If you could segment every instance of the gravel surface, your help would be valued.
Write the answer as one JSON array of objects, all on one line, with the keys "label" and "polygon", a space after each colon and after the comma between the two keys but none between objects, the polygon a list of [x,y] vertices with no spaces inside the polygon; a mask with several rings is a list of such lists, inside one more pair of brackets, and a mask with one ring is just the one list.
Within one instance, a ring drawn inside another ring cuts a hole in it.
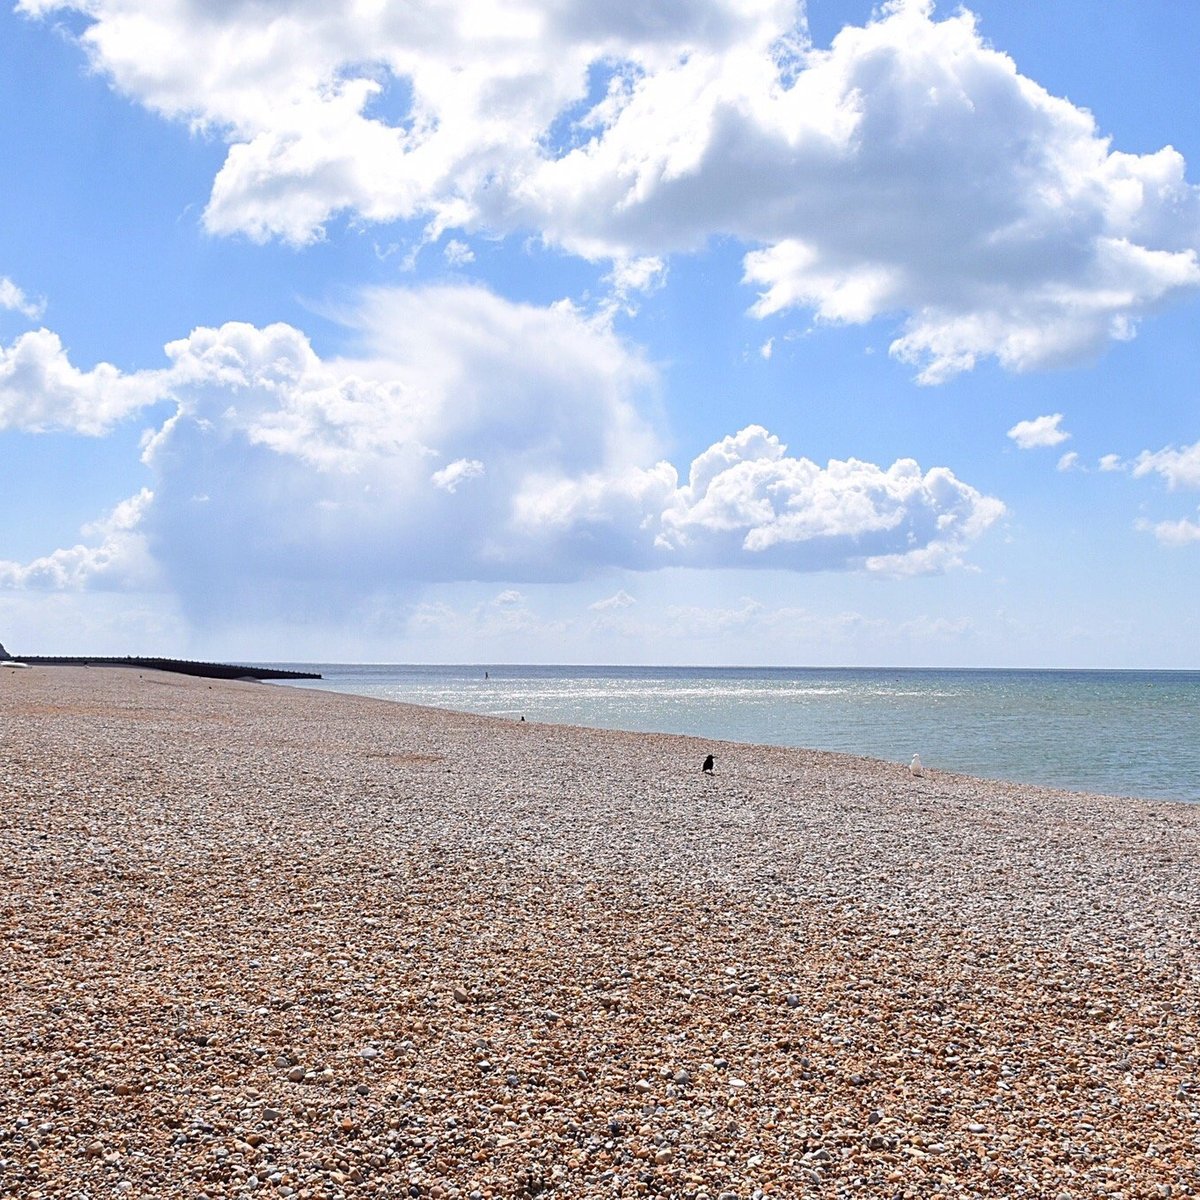
[{"label": "gravel surface", "polygon": [[1198,1058],[1200,806],[1112,799],[989,782],[839,755],[486,719],[321,692],[112,669],[54,668],[0,672],[0,1196],[38,1197],[703,1197],[1200,1196],[1200,1068]]}]

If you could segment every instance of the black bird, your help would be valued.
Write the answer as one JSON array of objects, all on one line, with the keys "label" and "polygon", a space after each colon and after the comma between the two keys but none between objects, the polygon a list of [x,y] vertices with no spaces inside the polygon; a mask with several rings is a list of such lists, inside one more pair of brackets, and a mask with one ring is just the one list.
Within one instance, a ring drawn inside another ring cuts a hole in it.
[{"label": "black bird", "polygon": [[712,754],[708,754],[705,758],[703,764],[702,769],[703,773],[712,774],[714,769],[714,758]]}]

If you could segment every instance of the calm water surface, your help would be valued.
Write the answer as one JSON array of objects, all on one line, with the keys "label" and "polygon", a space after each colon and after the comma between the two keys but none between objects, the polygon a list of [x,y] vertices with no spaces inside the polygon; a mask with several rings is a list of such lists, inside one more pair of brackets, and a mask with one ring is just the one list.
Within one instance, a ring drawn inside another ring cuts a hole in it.
[{"label": "calm water surface", "polygon": [[791,669],[279,664],[319,670],[325,677],[306,686],[460,710],[532,720],[842,751],[906,763],[918,751],[925,765],[982,776],[1122,795],[1200,801],[1200,672],[853,669]]}]

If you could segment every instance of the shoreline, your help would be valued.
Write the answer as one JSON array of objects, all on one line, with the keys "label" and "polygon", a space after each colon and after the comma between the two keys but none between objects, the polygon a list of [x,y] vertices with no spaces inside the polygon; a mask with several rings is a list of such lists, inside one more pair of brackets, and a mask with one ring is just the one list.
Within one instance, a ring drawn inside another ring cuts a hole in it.
[{"label": "shoreline", "polygon": [[[383,685],[339,680],[336,673],[347,664],[315,663],[334,676],[318,685],[287,682],[287,686],[302,686],[314,691],[324,691],[477,716],[518,719],[524,716],[537,722],[574,728],[629,733],[634,735],[687,737],[727,744],[766,746],[801,751],[816,751],[907,767],[912,752],[919,751],[929,773],[954,774],[986,782],[1061,791],[1082,795],[1101,795],[1121,800],[1200,804],[1200,782],[1188,774],[1189,784],[1176,783],[1169,793],[1161,781],[1152,782],[1143,772],[1143,790],[1139,790],[1135,781],[1122,789],[1115,780],[1111,788],[1090,783],[1003,772],[999,764],[994,772],[971,765],[945,765],[953,754],[943,746],[941,758],[934,758],[917,740],[900,756],[876,749],[868,752],[856,747],[821,745],[780,740],[769,741],[725,733],[690,732],[685,728],[638,728],[633,713],[620,723],[606,724],[582,722],[557,711],[528,717],[529,709],[519,706],[501,709],[494,706],[462,707],[423,698],[385,695],[379,690]],[[917,674],[1018,674],[1069,675],[1090,674],[1105,676],[1116,674],[1137,675],[1159,675],[1172,673],[1157,671],[1033,671],[1004,668],[903,668],[907,672]],[[724,672],[739,674],[762,672],[787,675],[793,670],[789,668],[685,668],[703,677]],[[811,669],[817,674],[827,671],[836,673],[857,672],[869,675],[890,674],[892,669],[866,668]],[[677,668],[606,668],[596,670],[621,673],[622,678],[628,673],[670,671]],[[680,715],[680,722],[700,716],[685,709]],[[503,685],[514,680],[498,675],[491,683]],[[408,667],[380,664],[382,670],[408,670]],[[1197,675],[1191,671],[1175,671],[1180,676]],[[469,695],[461,696],[464,705],[469,703]],[[551,704],[562,704],[561,698],[553,698]],[[475,671],[484,669],[473,664],[468,669]],[[1056,768],[1050,767],[1046,772],[1052,776]],[[1176,763],[1176,775],[1183,768]],[[526,682],[525,676],[518,676],[519,681]],[[540,670],[558,670],[554,668],[536,668]],[[418,669],[441,670],[436,667]],[[473,678],[459,681],[469,683]]]},{"label": "shoreline", "polygon": [[[1185,801],[1130,800],[943,774],[916,780],[894,764],[849,755],[488,718],[313,688],[272,688],[119,670],[8,672],[0,688],[5,774],[0,780],[0,1082],[15,1114],[0,1145],[0,1196],[117,1188],[133,1196],[632,1196],[798,1196],[808,1189],[866,1196],[927,1195],[939,1185],[965,1195],[1200,1194],[1192,1144],[1199,1131],[1200,808]],[[718,757],[713,779],[698,770],[708,749]]]},{"label": "shoreline", "polygon": [[[336,695],[351,696],[384,704],[415,708],[445,715],[567,729],[583,734],[615,734],[633,737],[673,738],[715,747],[768,751],[792,751],[796,753],[820,755],[891,770],[899,774],[907,774],[908,762],[847,751],[777,743],[766,743],[724,738],[713,738],[685,732],[639,729],[622,726],[601,726],[543,719],[528,720],[520,709],[481,711],[339,690],[310,688]],[[1082,787],[1069,787],[997,776],[980,775],[923,763],[922,770],[927,781],[944,777],[986,785],[996,785],[1077,797],[1155,805],[1200,806],[1200,799],[1099,791]],[[303,690],[303,684],[288,685]]]}]

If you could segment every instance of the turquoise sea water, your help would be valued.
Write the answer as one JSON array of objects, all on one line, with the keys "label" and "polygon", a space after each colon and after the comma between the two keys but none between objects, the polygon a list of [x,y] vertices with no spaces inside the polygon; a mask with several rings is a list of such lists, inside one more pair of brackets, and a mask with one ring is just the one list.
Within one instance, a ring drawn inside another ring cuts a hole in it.
[{"label": "turquoise sea water", "polygon": [[1200,801],[1200,672],[887,669],[808,669],[366,665],[304,664],[325,676],[307,686],[466,711],[543,721],[842,751],[905,763],[918,751],[927,766],[982,776],[1119,795]]}]

